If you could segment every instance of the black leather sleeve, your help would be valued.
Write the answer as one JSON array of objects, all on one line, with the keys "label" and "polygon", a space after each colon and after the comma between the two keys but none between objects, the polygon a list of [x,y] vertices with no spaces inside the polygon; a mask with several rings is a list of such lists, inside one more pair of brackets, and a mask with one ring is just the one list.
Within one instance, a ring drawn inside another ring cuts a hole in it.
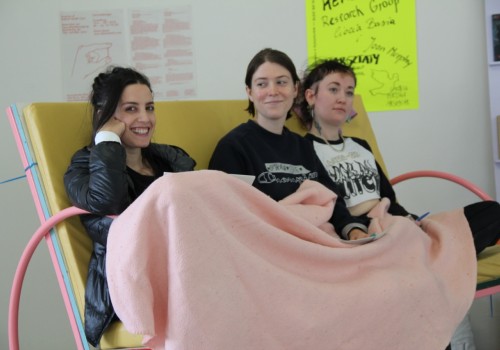
[{"label": "black leather sleeve", "polygon": [[64,182],[67,194],[73,205],[98,215],[116,215],[120,213],[129,205],[131,201],[128,190],[129,186],[126,168],[126,156],[124,148],[118,143],[114,142],[103,142],[93,147],[91,150],[83,149],[77,152],[73,157],[67,171],[64,176]]}]

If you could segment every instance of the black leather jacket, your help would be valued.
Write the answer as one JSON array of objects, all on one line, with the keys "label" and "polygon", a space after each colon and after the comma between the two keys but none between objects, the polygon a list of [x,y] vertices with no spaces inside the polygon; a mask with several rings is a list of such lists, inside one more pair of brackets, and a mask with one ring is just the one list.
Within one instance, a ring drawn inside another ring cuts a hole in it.
[{"label": "black leather jacket", "polygon": [[[90,150],[86,147],[76,152],[64,176],[65,187],[70,200],[74,205],[93,213],[92,215],[82,215],[81,220],[93,242],[93,250],[89,264],[87,281],[85,293],[85,331],[88,342],[96,348],[105,330],[115,317],[115,313],[110,298],[106,277],[105,258],[108,233],[112,220],[105,215],[117,215],[124,211],[140,194],[136,190],[132,181],[127,172],[125,150],[118,142],[101,142]],[[152,143],[143,153],[153,166],[155,170],[156,177],[162,176],[164,171],[177,172],[193,170],[196,163],[186,152],[177,147]]]}]

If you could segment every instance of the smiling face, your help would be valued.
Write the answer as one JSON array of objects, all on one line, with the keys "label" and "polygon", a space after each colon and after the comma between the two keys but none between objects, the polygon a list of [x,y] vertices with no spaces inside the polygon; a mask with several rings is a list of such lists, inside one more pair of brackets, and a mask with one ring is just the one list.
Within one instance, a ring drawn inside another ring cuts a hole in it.
[{"label": "smiling face", "polygon": [[305,96],[309,105],[314,107],[314,115],[318,122],[323,126],[331,126],[337,128],[341,127],[345,122],[348,116],[352,113],[354,96],[355,82],[354,78],[349,74],[341,72],[334,72],[329,74],[310,89],[305,92]]},{"label": "smiling face", "polygon": [[148,146],[151,140],[155,128],[156,122],[153,97],[151,92],[148,86],[141,84],[131,84],[124,89],[114,115],[115,118],[121,121],[125,124],[125,130],[121,137],[122,143],[126,149],[131,149],[144,148]]},{"label": "smiling face", "polygon": [[247,94],[250,101],[255,105],[256,119],[259,124],[263,123],[265,124],[270,123],[281,122],[284,124],[288,113],[292,107],[294,99],[297,94],[297,86],[293,81],[291,73],[284,67],[278,64],[265,61],[252,75],[251,86],[246,88]]}]

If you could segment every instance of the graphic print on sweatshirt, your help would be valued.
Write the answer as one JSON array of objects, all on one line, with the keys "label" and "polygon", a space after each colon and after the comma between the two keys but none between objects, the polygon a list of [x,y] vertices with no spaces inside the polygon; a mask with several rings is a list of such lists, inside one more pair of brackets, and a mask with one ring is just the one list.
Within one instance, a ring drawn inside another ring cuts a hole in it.
[{"label": "graphic print on sweatshirt", "polygon": [[333,153],[331,148],[327,145],[315,142],[314,144],[317,154],[332,180],[336,183],[343,196],[348,208],[368,200],[380,198],[380,176],[378,172],[373,154],[363,147],[350,139],[345,139],[346,146],[343,152],[339,152]]},{"label": "graphic print on sweatshirt", "polygon": [[265,163],[265,167],[267,171],[260,173],[257,177],[257,182],[261,184],[280,183],[280,184],[289,183],[295,183],[299,184],[308,179],[315,179],[319,176],[317,172],[312,172],[301,165],[295,165],[276,162],[278,163]]},{"label": "graphic print on sweatshirt", "polygon": [[339,163],[329,166],[327,170],[331,178],[340,186],[346,202],[349,202],[348,207],[364,201],[373,198],[372,194],[376,194],[375,198],[379,198],[378,194],[380,191],[379,185],[380,179],[376,168],[372,167],[367,159],[362,162],[355,161],[351,162]]}]

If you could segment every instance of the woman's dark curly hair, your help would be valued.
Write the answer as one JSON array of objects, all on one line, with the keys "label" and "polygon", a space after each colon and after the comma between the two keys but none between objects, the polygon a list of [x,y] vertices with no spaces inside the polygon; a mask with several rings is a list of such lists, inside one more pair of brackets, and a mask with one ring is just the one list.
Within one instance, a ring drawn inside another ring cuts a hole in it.
[{"label": "woman's dark curly hair", "polygon": [[335,59],[325,59],[317,62],[313,64],[305,71],[300,88],[295,109],[297,115],[302,124],[308,129],[311,127],[313,119],[310,111],[310,107],[305,97],[305,92],[309,89],[314,89],[316,94],[318,87],[318,83],[324,79],[328,75],[332,73],[342,73],[347,74],[353,77],[356,86],[356,76],[352,67],[343,63],[342,61]]}]

